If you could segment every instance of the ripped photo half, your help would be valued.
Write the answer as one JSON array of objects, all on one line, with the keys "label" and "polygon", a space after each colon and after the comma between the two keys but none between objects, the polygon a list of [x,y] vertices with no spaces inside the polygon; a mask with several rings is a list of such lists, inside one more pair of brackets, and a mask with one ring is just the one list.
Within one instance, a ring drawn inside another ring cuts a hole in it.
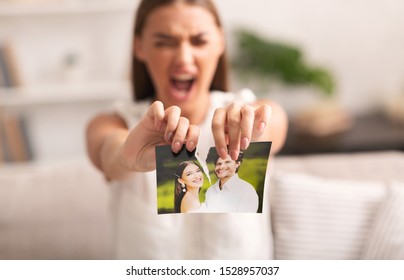
[{"label": "ripped photo half", "polygon": [[272,142],[253,142],[246,151],[241,152],[237,160],[233,160],[229,155],[224,159],[220,158],[217,153],[215,147],[211,147],[205,158],[201,158],[197,148],[193,153],[188,151],[184,148],[178,153],[173,153],[169,145],[156,147],[157,209],[158,214],[191,213],[262,213],[264,189],[270,150]]}]

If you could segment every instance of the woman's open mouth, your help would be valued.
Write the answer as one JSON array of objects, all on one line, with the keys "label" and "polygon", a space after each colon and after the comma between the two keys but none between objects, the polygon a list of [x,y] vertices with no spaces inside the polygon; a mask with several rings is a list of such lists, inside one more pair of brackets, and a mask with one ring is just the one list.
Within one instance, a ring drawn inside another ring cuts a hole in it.
[{"label": "woman's open mouth", "polygon": [[187,74],[182,74],[184,75],[175,75],[177,76],[171,78],[170,81],[170,90],[173,96],[173,97],[179,101],[183,101],[185,100],[189,97],[196,79],[195,80],[195,76]]},{"label": "woman's open mouth", "polygon": [[197,179],[193,180],[193,183],[201,183],[202,182],[202,178],[195,178]]}]

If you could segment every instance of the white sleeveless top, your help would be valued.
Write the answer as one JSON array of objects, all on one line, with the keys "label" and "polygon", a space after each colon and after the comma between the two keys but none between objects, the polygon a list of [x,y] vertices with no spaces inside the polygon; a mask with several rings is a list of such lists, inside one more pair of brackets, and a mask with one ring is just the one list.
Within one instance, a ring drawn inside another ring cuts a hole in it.
[{"label": "white sleeveless top", "polygon": [[[111,182],[113,217],[115,225],[115,251],[117,259],[271,259],[273,255],[272,236],[269,208],[268,185],[264,193],[263,214],[241,213],[202,213],[180,214],[157,214],[156,174],[153,172],[135,173],[132,178],[126,181]],[[232,102],[252,103],[256,98],[251,91],[243,90],[239,94],[216,92],[211,92],[211,104],[207,118],[200,126],[200,139],[198,144],[207,148],[215,146],[211,130],[211,121],[216,108],[225,106]],[[130,103],[116,105],[116,112],[125,120],[130,128],[134,126],[148,109],[150,102]],[[269,178],[267,173],[266,186]]]}]

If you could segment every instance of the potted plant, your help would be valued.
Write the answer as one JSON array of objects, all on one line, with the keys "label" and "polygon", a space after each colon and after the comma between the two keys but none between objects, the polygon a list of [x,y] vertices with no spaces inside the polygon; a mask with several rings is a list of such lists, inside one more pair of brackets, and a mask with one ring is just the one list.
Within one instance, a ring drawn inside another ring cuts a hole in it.
[{"label": "potted plant", "polygon": [[309,65],[306,61],[302,50],[298,47],[288,43],[271,40],[260,36],[250,31],[244,29],[240,29],[235,32],[235,36],[237,47],[236,51],[231,60],[233,70],[238,80],[248,84],[253,88],[258,86],[261,92],[267,90],[271,92],[279,90],[279,86],[272,86],[280,84],[291,91],[297,87],[314,89],[310,90],[321,95],[321,102],[316,102],[310,106],[304,106],[291,118],[291,122],[294,127],[299,133],[308,134],[316,136],[324,136],[337,133],[345,130],[351,127],[352,123],[352,119],[348,113],[339,105],[333,97],[335,96],[336,82],[331,72],[323,67]]},{"label": "potted plant", "polygon": [[256,78],[260,78],[276,80],[280,81],[287,85],[298,86],[307,85],[316,87],[327,96],[331,96],[335,89],[335,82],[333,77],[329,71],[323,68],[310,66],[304,61],[303,52],[296,46],[289,44],[263,38],[249,31],[240,29],[235,32],[237,44],[237,51],[232,61],[233,68],[240,75],[248,78],[252,76]]}]

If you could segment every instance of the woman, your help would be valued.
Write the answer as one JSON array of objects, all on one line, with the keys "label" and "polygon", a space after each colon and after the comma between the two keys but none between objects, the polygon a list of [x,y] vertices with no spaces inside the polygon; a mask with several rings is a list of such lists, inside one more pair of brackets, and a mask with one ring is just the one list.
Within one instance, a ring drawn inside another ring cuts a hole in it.
[{"label": "woman", "polygon": [[178,213],[201,212],[205,211],[205,206],[200,202],[199,197],[199,193],[204,182],[202,169],[196,162],[192,161],[185,161],[178,164],[175,173],[175,179],[174,200],[175,212]]},{"label": "woman", "polygon": [[178,152],[184,144],[190,152],[198,145],[198,150],[207,150],[214,145],[222,159],[229,154],[235,160],[240,150],[246,149],[251,141],[272,140],[272,152],[278,151],[284,143],[287,127],[286,115],[280,106],[265,100],[255,102],[252,93],[227,93],[227,69],[223,29],[216,10],[211,0],[142,0],[136,16],[133,55],[133,77],[135,102],[131,104],[122,104],[116,108],[114,113],[99,115],[90,122],[87,129],[88,152],[91,160],[112,183],[117,258],[132,259],[186,259],[271,258],[272,246],[269,209],[262,215],[252,216],[219,214],[211,215],[166,215],[160,216],[156,214],[155,157],[155,146],[170,144],[173,152]]}]

